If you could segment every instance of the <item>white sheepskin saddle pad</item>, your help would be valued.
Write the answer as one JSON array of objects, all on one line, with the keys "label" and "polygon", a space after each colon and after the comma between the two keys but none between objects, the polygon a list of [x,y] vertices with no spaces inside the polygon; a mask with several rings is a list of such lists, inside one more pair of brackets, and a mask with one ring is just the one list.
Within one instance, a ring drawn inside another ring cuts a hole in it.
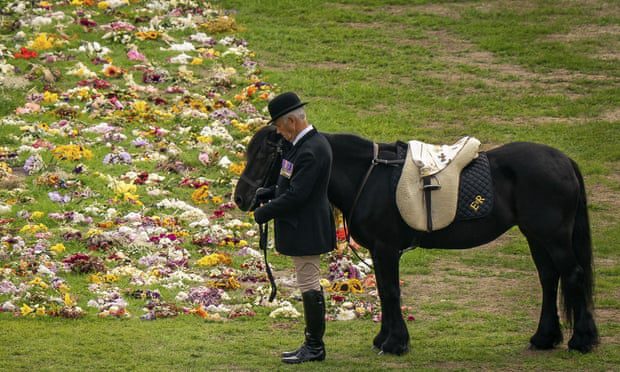
[{"label": "white sheepskin saddle pad", "polygon": [[[409,226],[418,231],[429,231],[427,214],[431,213],[433,231],[444,228],[454,221],[457,209],[459,181],[461,170],[479,155],[480,141],[473,137],[468,136],[461,139],[453,145],[437,145],[429,144],[418,141],[410,141],[402,173],[396,188],[396,203],[402,217]],[[425,198],[426,194],[423,188],[425,176],[429,184],[439,187],[430,191],[431,199],[431,210],[427,211]]]}]

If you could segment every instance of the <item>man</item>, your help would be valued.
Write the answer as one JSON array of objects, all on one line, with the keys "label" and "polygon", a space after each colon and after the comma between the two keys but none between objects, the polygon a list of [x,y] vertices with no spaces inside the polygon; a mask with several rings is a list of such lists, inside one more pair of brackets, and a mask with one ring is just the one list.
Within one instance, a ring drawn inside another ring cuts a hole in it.
[{"label": "man", "polygon": [[322,289],[319,283],[320,277],[319,267],[321,254],[333,250],[336,244],[334,218],[327,195],[332,163],[332,151],[327,140],[308,123],[302,103],[296,93],[288,92],[275,97],[268,106],[271,117],[270,124],[275,125],[277,132],[293,146],[284,153],[279,177],[276,185],[270,189],[257,189],[257,199],[265,201],[272,199],[254,211],[254,218],[259,225],[275,218],[275,237],[276,249],[281,253],[292,257],[296,272],[298,285],[302,293],[305,322],[305,342],[298,350],[282,353],[282,361],[286,363],[298,363],[324,360],[326,354],[322,338],[325,330],[325,303]]}]

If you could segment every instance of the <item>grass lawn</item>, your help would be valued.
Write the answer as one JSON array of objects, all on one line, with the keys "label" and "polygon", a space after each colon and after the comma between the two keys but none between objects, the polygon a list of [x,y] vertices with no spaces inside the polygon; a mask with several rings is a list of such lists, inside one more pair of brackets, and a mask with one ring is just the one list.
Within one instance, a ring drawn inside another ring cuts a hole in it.
[{"label": "grass lawn", "polygon": [[[493,243],[468,251],[415,250],[405,254],[401,261],[403,304],[416,319],[408,322],[412,352],[400,357],[375,354],[370,345],[380,326],[369,320],[328,322],[326,335],[327,361],[293,367],[297,370],[370,370],[393,369],[435,370],[573,370],[596,371],[618,370],[620,360],[620,128],[620,5],[613,0],[553,1],[384,1],[374,0],[306,1],[231,0],[217,3],[232,11],[259,63],[264,79],[307,100],[310,121],[324,132],[352,132],[381,142],[415,139],[436,143],[450,143],[465,135],[476,136],[488,148],[512,141],[534,141],[557,147],[578,162],[585,177],[593,239],[596,276],[596,313],[602,344],[587,356],[566,351],[566,343],[551,352],[534,352],[527,349],[529,337],[536,331],[542,293],[525,239],[515,228]],[[0,317],[0,370],[293,370],[279,362],[279,352],[298,346],[303,333],[302,320],[272,320],[261,310],[256,317],[227,323],[207,322],[190,316],[155,321],[95,319],[69,320]],[[567,342],[571,334],[567,328],[563,334]]]}]

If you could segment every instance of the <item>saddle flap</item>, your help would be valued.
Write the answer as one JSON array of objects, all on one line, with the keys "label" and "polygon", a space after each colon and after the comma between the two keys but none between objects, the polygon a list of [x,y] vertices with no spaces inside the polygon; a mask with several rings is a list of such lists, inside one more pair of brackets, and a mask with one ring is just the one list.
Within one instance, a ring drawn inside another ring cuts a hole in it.
[{"label": "saddle flap", "polygon": [[[421,231],[429,231],[429,225],[434,230],[444,228],[454,221],[457,209],[460,173],[464,167],[477,157],[480,145],[480,141],[472,137],[464,137],[453,145],[431,145],[416,141],[409,142],[409,147],[401,175],[396,188],[396,204],[405,222],[414,229]],[[425,193],[424,182],[425,177],[432,179],[433,190]],[[428,203],[425,194],[432,196],[432,203]]]}]

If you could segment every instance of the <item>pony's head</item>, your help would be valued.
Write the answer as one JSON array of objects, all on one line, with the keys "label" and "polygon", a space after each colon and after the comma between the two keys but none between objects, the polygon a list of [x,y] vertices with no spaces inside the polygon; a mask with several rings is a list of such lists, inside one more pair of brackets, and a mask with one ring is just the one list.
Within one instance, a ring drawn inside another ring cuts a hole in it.
[{"label": "pony's head", "polygon": [[247,146],[246,155],[246,165],[235,188],[234,195],[234,200],[238,207],[243,211],[254,210],[257,206],[255,195],[256,191],[259,187],[267,187],[275,184],[279,173],[279,163],[281,159],[283,140],[282,136],[277,133],[275,126],[266,126],[257,131]]}]

